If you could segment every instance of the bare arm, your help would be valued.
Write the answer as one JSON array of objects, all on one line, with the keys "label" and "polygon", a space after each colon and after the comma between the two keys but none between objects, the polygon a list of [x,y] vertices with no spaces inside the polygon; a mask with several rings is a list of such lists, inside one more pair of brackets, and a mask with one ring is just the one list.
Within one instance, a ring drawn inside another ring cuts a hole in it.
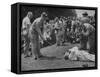
[{"label": "bare arm", "polygon": [[42,39],[43,40],[45,40],[43,36],[39,26],[42,25],[38,22],[35,27],[36,29],[36,30]]}]

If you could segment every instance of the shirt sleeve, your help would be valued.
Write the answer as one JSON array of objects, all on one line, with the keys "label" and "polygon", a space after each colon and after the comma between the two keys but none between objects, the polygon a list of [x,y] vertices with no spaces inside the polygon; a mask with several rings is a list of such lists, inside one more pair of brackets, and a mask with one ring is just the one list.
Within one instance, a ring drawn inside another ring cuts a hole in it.
[{"label": "shirt sleeve", "polygon": [[22,24],[23,24],[22,28],[25,29],[23,28],[28,28],[30,24],[31,24],[29,19],[27,18],[25,19],[24,19]]}]

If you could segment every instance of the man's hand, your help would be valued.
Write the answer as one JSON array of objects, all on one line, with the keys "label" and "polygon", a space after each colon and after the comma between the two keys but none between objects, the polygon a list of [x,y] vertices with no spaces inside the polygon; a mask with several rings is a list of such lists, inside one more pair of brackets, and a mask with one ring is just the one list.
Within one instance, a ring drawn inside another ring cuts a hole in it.
[{"label": "man's hand", "polygon": [[45,41],[47,40],[42,36],[42,40]]}]

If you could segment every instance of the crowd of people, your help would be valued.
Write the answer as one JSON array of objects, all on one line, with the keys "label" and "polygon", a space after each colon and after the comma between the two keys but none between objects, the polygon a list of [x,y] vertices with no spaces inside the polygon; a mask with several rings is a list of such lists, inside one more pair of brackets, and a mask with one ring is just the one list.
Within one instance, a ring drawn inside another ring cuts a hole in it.
[{"label": "crowd of people", "polygon": [[34,16],[32,12],[28,12],[26,16],[23,18],[22,25],[22,32],[21,30],[22,38],[22,46],[25,56],[26,57],[30,56],[29,53],[29,49],[31,49],[31,53],[32,53],[31,55],[36,59],[43,57],[43,56],[40,52],[40,48],[47,47],[45,46],[56,44],[56,46],[61,46],[65,44],[67,42],[69,42],[73,44],[74,43],[79,43],[80,45],[80,50],[89,50],[89,53],[93,53],[94,55],[95,51],[95,16],[88,16],[88,13],[87,12],[83,13],[83,17],[77,18],[79,17],[66,17],[62,16],[53,18],[55,19],[50,20],[45,12],[44,12],[40,15],[41,16],[37,18],[31,23],[30,21],[33,16]]}]

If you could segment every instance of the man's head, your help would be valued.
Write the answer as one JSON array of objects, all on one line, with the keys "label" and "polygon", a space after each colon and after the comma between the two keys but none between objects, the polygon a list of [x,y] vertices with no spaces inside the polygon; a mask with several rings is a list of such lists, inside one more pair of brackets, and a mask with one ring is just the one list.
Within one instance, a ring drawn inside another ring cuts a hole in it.
[{"label": "man's head", "polygon": [[88,15],[87,11],[86,13],[85,11],[82,15],[84,16],[82,17],[87,17]]},{"label": "man's head", "polygon": [[47,20],[48,17],[46,12],[43,12],[41,15],[41,16],[43,20]]},{"label": "man's head", "polygon": [[77,60],[77,56],[75,56],[76,54],[76,50],[78,53],[78,49],[79,50],[77,46],[75,47],[74,47],[70,49],[68,49],[66,53],[64,55],[64,59],[66,60],[70,59],[71,60]]},{"label": "man's head", "polygon": [[28,12],[27,15],[30,19],[33,17],[33,13],[32,12]]}]

